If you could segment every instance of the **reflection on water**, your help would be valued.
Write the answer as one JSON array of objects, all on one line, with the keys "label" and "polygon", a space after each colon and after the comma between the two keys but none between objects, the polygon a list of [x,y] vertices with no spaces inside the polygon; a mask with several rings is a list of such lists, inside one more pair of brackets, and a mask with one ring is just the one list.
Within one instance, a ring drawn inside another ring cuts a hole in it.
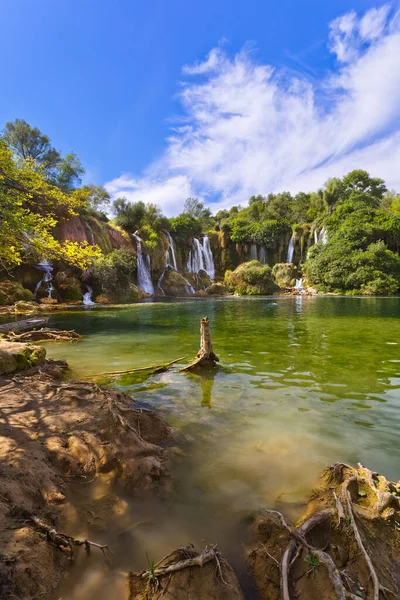
[{"label": "reflection on water", "polygon": [[[179,427],[194,440],[183,462],[174,469],[175,497],[168,503],[134,503],[129,498],[115,525],[98,530],[94,523],[92,535],[99,531],[117,551],[115,576],[120,583],[124,579],[117,573],[145,567],[145,551],[156,558],[189,541],[201,546],[203,541],[217,541],[239,571],[243,571],[241,544],[247,543],[247,516],[260,506],[277,506],[292,518],[297,515],[320,470],[328,464],[339,461],[354,463],[360,461],[392,478],[400,478],[400,443],[398,437],[400,422],[400,358],[398,341],[400,337],[400,299],[297,297],[274,299],[232,299],[138,305],[123,310],[55,315],[51,325],[76,329],[87,336],[77,344],[47,345],[49,355],[67,359],[78,377],[166,362],[185,355],[188,362],[198,351],[199,318],[207,313],[211,322],[214,348],[221,360],[221,369],[210,375],[180,374],[177,368],[147,379],[143,375],[121,378],[116,382],[122,389],[134,393],[137,400],[158,409],[170,424]],[[68,598],[112,598],[105,580],[112,576],[91,558],[90,578],[85,570],[85,585],[91,586],[91,592],[79,591],[79,586],[68,585]],[[125,533],[117,538],[114,531],[121,531],[122,521]],[[117,585],[115,599],[124,597]],[[245,597],[254,597],[248,589]],[[129,525],[143,523],[130,529]]]}]

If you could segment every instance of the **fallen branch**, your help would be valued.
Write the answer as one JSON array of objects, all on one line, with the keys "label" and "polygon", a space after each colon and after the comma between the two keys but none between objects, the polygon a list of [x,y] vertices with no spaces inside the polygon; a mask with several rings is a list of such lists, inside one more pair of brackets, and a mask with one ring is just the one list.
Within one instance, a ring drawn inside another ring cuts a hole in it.
[{"label": "fallen branch", "polygon": [[104,373],[104,375],[113,376],[135,373],[136,372],[150,371],[157,372],[161,372],[167,370],[168,367],[179,362],[183,361],[186,357],[182,357],[170,362],[152,366],[130,369],[121,371],[109,372]]},{"label": "fallen branch", "polygon": [[28,331],[18,334],[11,331],[5,337],[10,341],[23,342],[28,341],[32,341],[36,342],[41,341],[67,341],[80,339],[82,336],[75,332],[74,330],[68,331],[47,328],[43,328],[33,331]]}]

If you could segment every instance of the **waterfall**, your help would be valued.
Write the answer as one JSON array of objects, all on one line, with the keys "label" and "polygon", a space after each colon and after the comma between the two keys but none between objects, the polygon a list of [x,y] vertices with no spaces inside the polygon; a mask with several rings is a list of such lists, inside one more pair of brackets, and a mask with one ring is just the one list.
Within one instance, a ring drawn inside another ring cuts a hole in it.
[{"label": "waterfall", "polygon": [[322,242],[322,243],[324,246],[327,242],[327,233],[324,227],[323,227],[320,232],[318,239],[318,241]]},{"label": "waterfall", "polygon": [[304,292],[303,285],[303,279],[301,278],[297,279],[296,278],[296,283],[294,288],[298,293],[302,293]]},{"label": "waterfall", "polygon": [[54,288],[52,284],[52,280],[53,276],[52,277],[53,268],[50,262],[46,258],[38,264],[35,267],[44,272],[44,276],[43,277],[36,286],[34,296],[36,298],[38,291],[42,284],[46,284],[46,290],[48,293],[48,298],[52,298],[52,292]]},{"label": "waterfall", "polygon": [[89,223],[85,219],[85,223],[87,227],[90,232],[91,236],[91,245],[93,246],[95,245],[95,241],[93,231]]},{"label": "waterfall", "polygon": [[193,287],[189,284],[188,283],[185,287],[185,290],[188,295],[194,295],[195,293],[195,291]]},{"label": "waterfall", "polygon": [[192,273],[197,274],[200,270],[204,270],[203,249],[198,239],[194,237],[192,247],[189,253],[188,261],[187,266],[187,270]]},{"label": "waterfall", "polygon": [[203,239],[203,246],[197,238],[193,238],[193,242],[188,258],[186,268],[190,273],[197,274],[200,270],[204,270],[208,274],[211,279],[214,279],[215,271],[213,257],[208,237],[205,235]]},{"label": "waterfall", "polygon": [[85,306],[95,306],[95,302],[92,301],[93,289],[89,286],[87,286],[87,291],[83,296],[83,302]]},{"label": "waterfall", "polygon": [[153,284],[151,278],[151,271],[150,258],[148,255],[144,256],[141,245],[142,239],[137,235],[137,231],[133,235],[136,241],[137,245],[137,283],[139,288],[143,291],[148,294],[154,295],[154,289]]},{"label": "waterfall", "polygon": [[317,244],[318,242],[318,233],[316,229],[314,229],[314,243]]},{"label": "waterfall", "polygon": [[255,243],[251,243],[250,250],[250,255],[252,260],[258,260],[257,251],[257,246]]},{"label": "waterfall", "polygon": [[211,279],[214,280],[215,274],[215,268],[209,239],[206,234],[203,238],[203,250],[204,258],[205,270]]},{"label": "waterfall", "polygon": [[[166,263],[167,267],[168,265],[172,266],[175,270],[177,270],[177,266],[175,250],[175,246],[174,241],[172,237],[168,231],[167,235],[169,243],[169,249],[167,252],[167,258]],[[170,257],[171,255],[172,261],[171,263]]]},{"label": "waterfall", "polygon": [[289,245],[288,247],[287,260],[286,262],[291,264],[293,262],[294,246],[294,235],[292,235],[292,237],[290,239]]},{"label": "waterfall", "polygon": [[266,264],[267,262],[267,252],[265,246],[261,246],[259,253],[259,260],[261,264]]}]

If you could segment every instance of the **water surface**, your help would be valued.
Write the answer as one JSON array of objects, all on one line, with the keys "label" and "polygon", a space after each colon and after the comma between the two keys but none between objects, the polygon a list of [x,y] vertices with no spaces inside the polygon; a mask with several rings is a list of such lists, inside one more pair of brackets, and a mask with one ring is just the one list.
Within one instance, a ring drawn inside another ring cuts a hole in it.
[{"label": "water surface", "polygon": [[[114,384],[135,395],[137,400],[158,410],[170,424],[176,426],[193,439],[188,454],[173,472],[176,493],[170,503],[135,503],[126,498],[125,520],[144,524],[134,528],[122,541],[104,527],[98,531],[117,550],[116,565],[122,572],[145,567],[145,552],[157,559],[174,547],[191,542],[201,547],[204,541],[217,543],[241,573],[244,569],[242,555],[243,545],[249,544],[247,517],[258,507],[277,507],[293,519],[298,515],[322,468],[334,462],[363,463],[391,478],[400,479],[400,443],[398,434],[400,423],[400,298],[353,298],[296,296],[276,298],[236,298],[138,304],[124,309],[75,311],[51,316],[51,325],[63,328],[73,328],[86,336],[79,343],[46,344],[49,356],[68,359],[75,378],[166,362],[185,355],[187,363],[197,353],[199,342],[199,319],[206,314],[210,318],[215,352],[221,357],[221,368],[212,375],[200,376],[180,374],[177,368],[143,381],[143,377],[122,377]],[[67,598],[74,600],[86,598],[122,598],[117,571],[112,585],[104,585],[111,575],[93,560],[89,568],[75,575],[76,584],[69,584]],[[247,587],[246,598],[253,598],[253,592]]]}]

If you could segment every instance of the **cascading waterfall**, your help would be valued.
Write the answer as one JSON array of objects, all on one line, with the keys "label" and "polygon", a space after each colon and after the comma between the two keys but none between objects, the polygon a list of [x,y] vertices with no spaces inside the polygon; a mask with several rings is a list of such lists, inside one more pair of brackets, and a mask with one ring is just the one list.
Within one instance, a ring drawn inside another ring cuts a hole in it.
[{"label": "cascading waterfall", "polygon": [[[169,243],[169,249],[167,252],[167,258],[166,265],[172,266],[175,270],[177,270],[177,266],[174,241],[172,237],[168,231],[167,235]],[[171,262],[170,258],[171,256],[172,260]]]},{"label": "cascading waterfall", "polygon": [[258,260],[257,251],[257,246],[255,243],[251,243],[250,250],[250,255],[252,260]]},{"label": "cascading waterfall", "polygon": [[52,284],[53,272],[53,268],[50,262],[46,259],[45,259],[36,265],[39,270],[44,271],[44,275],[42,279],[38,283],[35,289],[34,296],[36,298],[38,291],[42,284],[45,284],[45,287],[48,294],[48,298],[52,298],[52,292],[54,288]]},{"label": "cascading waterfall", "polygon": [[259,253],[259,262],[262,264],[266,264],[267,262],[267,252],[265,246],[261,246]]},{"label": "cascading waterfall", "polygon": [[150,258],[148,255],[144,256],[141,245],[142,239],[137,235],[137,231],[132,235],[135,239],[137,244],[137,283],[139,288],[143,291],[148,294],[154,295],[154,289],[153,284],[151,278],[151,271]]},{"label": "cascading waterfall", "polygon": [[294,246],[294,236],[292,235],[290,239],[289,245],[288,247],[287,260],[286,262],[290,264],[293,262]]},{"label": "cascading waterfall", "polygon": [[193,238],[193,242],[188,258],[186,268],[190,273],[197,274],[200,270],[204,270],[208,274],[211,279],[214,279],[215,273],[215,269],[214,262],[209,240],[207,236],[204,236],[202,245],[197,238]]},{"label": "cascading waterfall", "polygon": [[192,246],[189,255],[187,265],[187,269],[190,273],[197,274],[201,270],[205,270],[204,267],[203,249],[198,239],[194,237]]},{"label": "cascading waterfall", "polygon": [[318,234],[317,229],[314,229],[314,243],[317,244],[318,242]]},{"label": "cascading waterfall", "polygon": [[206,234],[203,238],[203,248],[204,260],[205,270],[211,279],[214,280],[215,274],[215,268],[209,239]]},{"label": "cascading waterfall", "polygon": [[327,242],[327,233],[324,227],[320,231],[318,239],[324,246]]},{"label": "cascading waterfall", "polygon": [[93,289],[89,286],[85,286],[87,287],[87,291],[83,296],[83,302],[85,306],[95,306],[95,302],[92,301]]}]

